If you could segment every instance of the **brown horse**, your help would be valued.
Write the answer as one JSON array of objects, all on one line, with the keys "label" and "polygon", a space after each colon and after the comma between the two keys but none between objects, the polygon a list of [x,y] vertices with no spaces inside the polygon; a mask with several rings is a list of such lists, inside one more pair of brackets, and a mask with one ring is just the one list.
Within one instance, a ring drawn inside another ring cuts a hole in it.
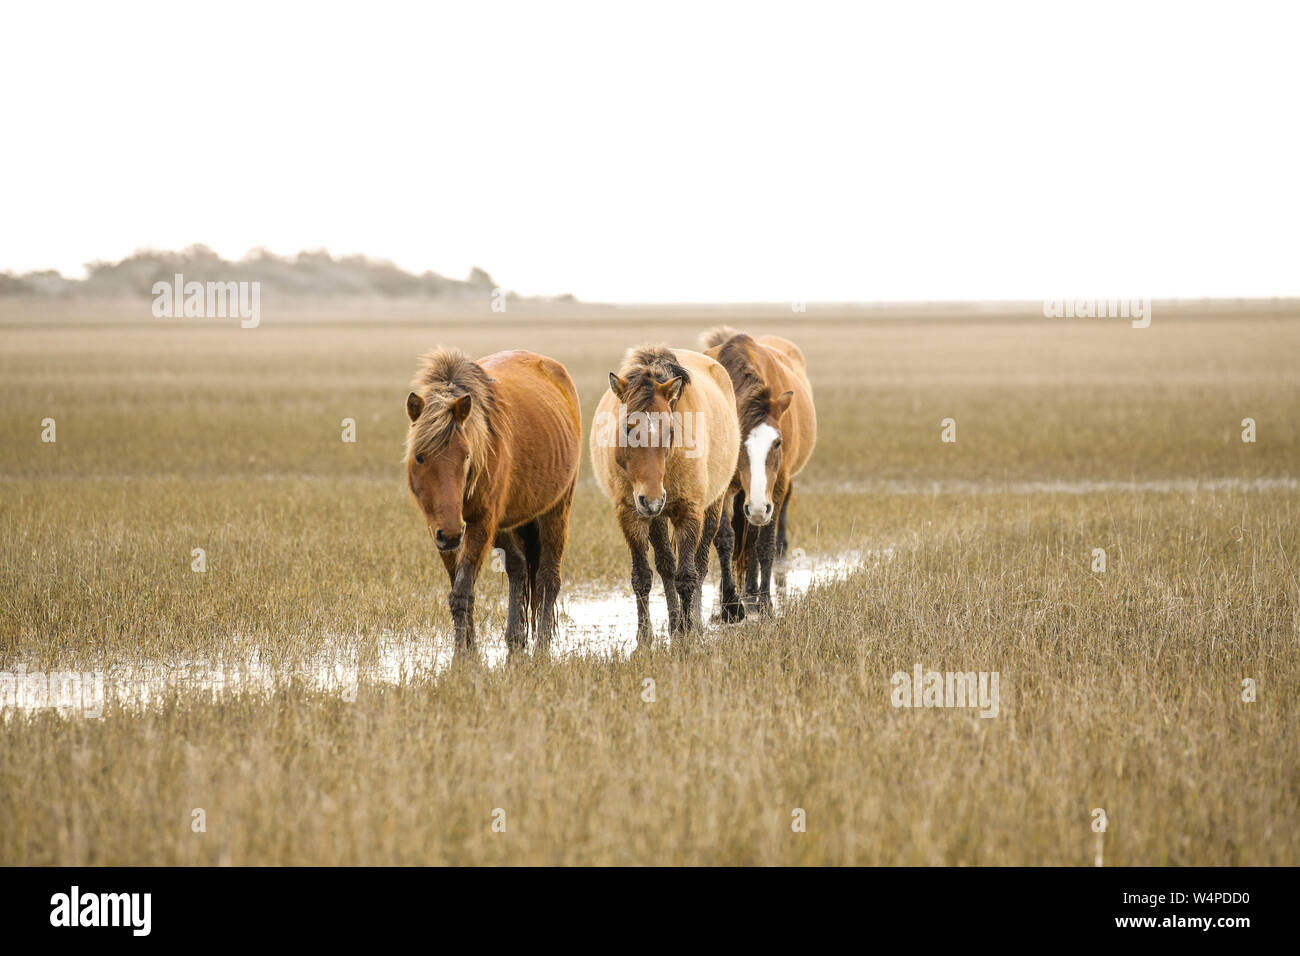
[{"label": "brown horse", "polygon": [[406,450],[407,479],[451,582],[450,602],[458,654],[474,645],[473,605],[475,580],[488,551],[501,547],[509,583],[509,605],[506,638],[511,654],[525,647],[529,630],[536,630],[539,649],[546,650],[555,625],[555,603],[560,587],[560,565],[568,534],[568,519],[579,468],[581,420],[576,388],[563,364],[529,351],[504,351],[474,361],[458,349],[440,348],[424,356],[405,406],[410,420]]},{"label": "brown horse", "polygon": [[787,513],[794,480],[809,460],[816,440],[816,416],[803,353],[795,344],[774,335],[758,338],[724,327],[709,331],[700,338],[706,353],[725,367],[734,387],[742,441],[737,467],[722,513],[716,543],[722,567],[723,620],[732,621],[744,618],[744,609],[733,578],[733,547],[736,576],[744,579],[747,600],[765,612],[771,610],[771,576],[774,557],[783,563],[786,550]]},{"label": "brown horse", "polygon": [[692,350],[645,347],[629,351],[620,370],[609,374],[610,387],[598,405],[590,442],[591,461],[598,482],[612,504],[632,557],[631,579],[638,612],[638,647],[646,647],[654,640],[649,615],[649,594],[653,576],[646,557],[647,544],[653,545],[656,567],[664,584],[671,633],[681,634],[701,627],[701,583],[707,571],[710,546],[716,532],[723,499],[736,466],[739,438],[735,399],[730,378],[718,362]]}]

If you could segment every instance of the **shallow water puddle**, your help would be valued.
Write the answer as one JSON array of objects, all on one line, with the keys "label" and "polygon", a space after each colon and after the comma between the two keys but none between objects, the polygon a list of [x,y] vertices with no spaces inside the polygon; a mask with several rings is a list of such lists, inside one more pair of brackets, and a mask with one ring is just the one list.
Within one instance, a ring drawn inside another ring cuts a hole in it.
[{"label": "shallow water puddle", "polygon": [[[402,684],[419,675],[436,674],[452,663],[454,646],[450,633],[406,634],[387,633],[374,640],[332,638],[303,662],[292,664],[268,661],[256,650],[238,659],[172,664],[150,661],[115,666],[108,671],[30,673],[23,665],[0,674],[0,716],[49,709],[66,716],[101,717],[108,701],[136,709],[158,706],[179,695],[212,700],[230,693],[269,693],[292,684],[340,695],[345,700],[354,699],[360,682]],[[629,654],[635,649],[636,611],[630,588],[596,592],[578,587],[561,594],[558,630],[552,641],[552,656]],[[785,589],[774,588],[776,609],[815,588],[894,558],[892,546],[883,549],[810,556],[796,548],[787,559]],[[499,628],[493,625],[504,615],[494,615],[489,622],[480,614],[478,656],[489,667],[505,662],[508,651]],[[657,577],[650,597],[657,642],[667,641],[667,605]],[[703,588],[707,632],[719,629],[717,584],[708,581]]]},{"label": "shallow water puddle", "polygon": [[[625,592],[591,594],[578,590],[571,600],[561,602],[561,634],[553,643],[555,653],[630,653],[636,646],[635,635],[637,620],[635,604],[629,588]],[[787,559],[785,588],[773,588],[775,609],[813,589],[844,577],[856,570],[893,558],[895,548],[891,547],[870,551],[848,551],[832,555],[807,556],[801,549],[796,549]],[[651,614],[657,641],[667,639],[668,616],[666,601],[658,578],[651,593]],[[717,584],[712,581],[704,583],[702,593],[706,632],[723,626],[717,619],[720,612],[720,596]]]}]

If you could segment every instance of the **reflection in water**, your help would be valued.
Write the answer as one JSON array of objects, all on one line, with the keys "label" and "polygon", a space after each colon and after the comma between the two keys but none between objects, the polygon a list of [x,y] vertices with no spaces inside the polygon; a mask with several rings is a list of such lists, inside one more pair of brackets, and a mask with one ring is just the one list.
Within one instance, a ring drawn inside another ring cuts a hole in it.
[{"label": "reflection in water", "polygon": [[[237,659],[177,664],[143,662],[85,674],[75,684],[59,672],[35,673],[22,666],[0,674],[0,714],[51,709],[65,716],[100,717],[109,700],[131,708],[155,707],[179,694],[214,700],[228,693],[268,693],[292,683],[354,699],[359,681],[402,685],[417,676],[436,674],[452,662],[454,647],[450,633],[408,634],[387,633],[374,640],[332,639],[304,660],[292,664],[268,660],[256,649]],[[630,590],[597,592],[573,588],[559,601],[560,626],[552,641],[552,656],[629,654],[635,649],[636,613]],[[791,553],[785,571],[785,588],[774,589],[776,609],[811,589],[894,557],[894,547],[871,551],[849,551],[834,555],[807,556],[800,548]],[[499,628],[489,627],[480,616],[480,641],[477,653],[486,665],[495,666],[507,659],[507,649]],[[650,597],[657,642],[667,640],[667,606],[658,580]],[[716,585],[704,584],[703,607],[714,609],[705,630],[719,629]]]}]

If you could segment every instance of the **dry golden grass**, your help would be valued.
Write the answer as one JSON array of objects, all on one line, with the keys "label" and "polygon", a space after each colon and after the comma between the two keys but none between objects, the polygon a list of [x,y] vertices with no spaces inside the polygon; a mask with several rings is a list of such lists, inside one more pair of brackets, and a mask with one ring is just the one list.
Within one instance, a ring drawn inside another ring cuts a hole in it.
[{"label": "dry golden grass", "polygon": [[[447,626],[445,582],[401,481],[402,400],[416,354],[442,341],[478,352],[528,346],[562,359],[572,370],[588,415],[624,347],[644,340],[684,344],[718,321],[791,335],[807,352],[819,404],[822,438],[799,492],[792,543],[813,555],[894,546],[894,557],[800,600],[776,619],[722,630],[691,650],[664,648],[633,660],[577,658],[417,675],[399,687],[364,676],[354,702],[296,683],[270,695],[175,692],[162,707],[137,712],[110,705],[101,720],[11,713],[0,753],[0,863],[1092,863],[1091,808],[1108,810],[1108,864],[1299,864],[1297,502],[1294,485],[1157,489],[1163,479],[1297,478],[1300,322],[1285,314],[1156,319],[1146,331],[1109,321],[856,318],[642,310],[477,317],[386,314],[378,326],[360,329],[346,310],[313,325],[311,309],[264,314],[263,328],[158,322],[123,305],[39,315],[7,302],[0,317],[0,602],[0,669],[112,668],[136,660],[187,662],[256,648],[287,668],[339,634],[364,647],[382,633],[423,634]],[[625,588],[623,543],[584,466],[565,571],[568,586]],[[919,663],[932,670],[998,670],[1001,714],[891,707],[889,676]],[[1152,482],[1084,494],[1026,492],[1037,481]],[[499,579],[483,582],[479,611],[499,629],[504,592]],[[958,444],[939,443],[939,420],[957,418]],[[58,444],[39,443],[40,420],[58,419]],[[1257,419],[1259,443],[1239,441],[1241,418]],[[339,441],[341,418],[357,419],[358,444]],[[191,548],[207,549],[209,572],[190,573]],[[1240,700],[1244,677],[1259,681],[1258,701]],[[807,811],[807,833],[791,832],[792,809]],[[1094,547],[1107,549],[1107,572],[1090,570]],[[208,831],[191,832],[191,810],[202,807]],[[506,833],[491,831],[493,809],[506,811]],[[644,679],[656,681],[656,701],[642,700]]]}]

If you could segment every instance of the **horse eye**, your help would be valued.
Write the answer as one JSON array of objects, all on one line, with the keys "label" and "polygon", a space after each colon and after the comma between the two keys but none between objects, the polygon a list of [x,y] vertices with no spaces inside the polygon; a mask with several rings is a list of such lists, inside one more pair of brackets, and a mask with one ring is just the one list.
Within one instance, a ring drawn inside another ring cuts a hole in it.
[{"label": "horse eye", "polygon": [[773,443],[772,447],[775,449],[781,447],[782,443],[782,439],[778,437]]},{"label": "horse eye", "polygon": [[423,454],[418,454],[414,457],[417,464],[423,464],[425,460]]}]

